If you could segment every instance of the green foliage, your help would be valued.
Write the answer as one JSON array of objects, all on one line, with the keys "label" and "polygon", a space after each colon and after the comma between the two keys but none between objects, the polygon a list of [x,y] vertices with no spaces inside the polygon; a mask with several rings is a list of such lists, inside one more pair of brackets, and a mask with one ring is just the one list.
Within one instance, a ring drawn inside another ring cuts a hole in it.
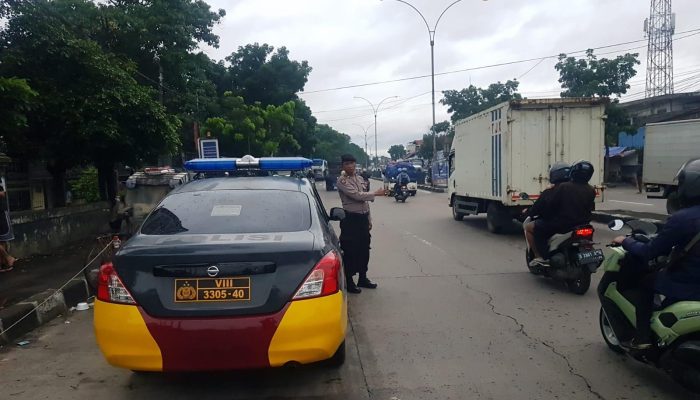
[{"label": "green foliage", "polygon": [[499,82],[489,85],[486,89],[478,88],[472,85],[462,90],[453,90],[443,91],[443,98],[440,102],[444,105],[448,106],[448,110],[451,114],[451,121],[454,123],[503,102],[515,99],[521,99],[522,97],[517,91],[519,84],[518,80],[509,80],[504,83]]},{"label": "green foliage", "polygon": [[358,164],[363,164],[368,160],[368,156],[361,147],[351,142],[350,136],[343,134],[324,124],[317,124],[315,133],[318,143],[313,154],[313,158],[318,158],[325,159],[331,162],[340,161],[340,157],[344,154],[352,154],[358,160]]},{"label": "green foliage", "polygon": [[[436,147],[437,151],[446,150],[448,151],[454,137],[454,126],[448,121],[443,121],[434,125],[433,130],[436,134],[437,139],[437,143]],[[424,160],[431,160],[433,157],[433,135],[432,132],[423,135],[423,144],[416,154]]]},{"label": "green foliage", "polygon": [[[317,126],[311,110],[296,94],[304,89],[311,69],[307,61],[291,60],[287,48],[255,43],[241,47],[224,61],[214,61],[198,50],[200,43],[218,47],[219,40],[212,29],[226,15],[223,10],[213,11],[203,0],[112,0],[104,3],[82,0],[5,1],[0,8],[0,16],[5,22],[0,29],[0,76],[18,78],[0,78],[0,134],[13,133],[9,145],[13,154],[43,161],[58,175],[70,167],[92,163],[106,169],[112,163],[121,162],[136,166],[154,162],[159,155],[178,153],[184,141],[185,151],[194,152],[193,125],[200,122],[203,136],[209,131],[220,140],[223,155],[312,155],[321,138],[316,136]],[[349,152],[358,150],[341,134],[334,131],[329,134],[337,148]],[[162,70],[163,86],[157,83]]]},{"label": "green foliage", "polygon": [[632,122],[632,119],[626,109],[619,106],[619,101],[615,100],[606,106],[605,140],[607,146],[613,146],[617,145],[619,132],[627,132],[632,134],[636,134],[638,129],[640,126]]},{"label": "green foliage", "polygon": [[302,91],[312,70],[307,61],[298,62],[289,59],[289,52],[285,47],[281,47],[275,53],[274,47],[267,44],[254,43],[243,46],[226,58],[230,65],[228,70],[233,86],[229,89],[240,95],[249,103],[259,102],[263,104],[280,105],[289,101],[293,101],[297,99],[296,93]]},{"label": "green foliage", "polygon": [[630,86],[627,82],[636,75],[635,66],[640,64],[637,53],[618,56],[614,59],[603,58],[599,59],[595,56],[593,50],[589,49],[584,60],[573,57],[568,57],[564,54],[559,54],[559,61],[554,68],[559,72],[561,87],[566,90],[561,93],[561,97],[568,97],[619,96],[626,93]]},{"label": "green foliage", "polygon": [[19,13],[12,15],[5,30],[1,33],[2,59],[0,74],[16,76],[27,79],[38,94],[38,104],[28,116],[29,128],[23,131],[25,148],[15,148],[16,152],[40,157],[47,160],[56,159],[65,168],[90,162],[105,164],[120,161],[135,164],[154,158],[163,153],[174,152],[179,144],[178,130],[180,122],[156,101],[154,91],[134,80],[135,64],[104,51],[97,42],[83,36],[57,16],[67,7],[73,7],[69,15],[76,19],[80,13],[85,18],[94,17],[98,10],[93,3],[76,0],[55,0],[35,7],[32,3],[20,3]]},{"label": "green foliage", "polygon": [[96,202],[100,200],[100,197],[98,183],[98,173],[97,169],[93,167],[89,167],[83,171],[78,179],[71,183],[71,193],[75,199],[83,199],[89,202]]},{"label": "green foliage", "polygon": [[406,153],[405,149],[403,145],[392,145],[388,150],[388,152],[392,160],[396,160],[400,159],[404,157]]},{"label": "green foliage", "polygon": [[37,92],[31,89],[26,80],[15,78],[6,78],[0,77],[0,122],[0,136],[8,137],[12,134],[16,133],[27,126],[27,114],[36,100]]}]

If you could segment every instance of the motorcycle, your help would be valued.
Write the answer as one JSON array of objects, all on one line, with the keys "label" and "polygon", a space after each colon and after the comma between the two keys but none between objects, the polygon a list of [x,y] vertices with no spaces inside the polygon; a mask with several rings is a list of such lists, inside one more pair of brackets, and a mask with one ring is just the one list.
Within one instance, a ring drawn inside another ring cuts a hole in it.
[{"label": "motorcycle", "polygon": [[[655,311],[651,320],[654,342],[651,348],[643,350],[632,349],[623,345],[634,337],[636,326],[635,305],[630,301],[636,294],[635,288],[620,288],[621,271],[634,261],[621,246],[609,245],[610,251],[604,262],[604,274],[598,288],[598,293],[601,303],[599,318],[600,327],[603,338],[610,349],[616,353],[627,354],[638,361],[650,364],[666,372],[684,387],[693,392],[700,393],[700,301],[686,301],[674,302],[657,294],[655,301]],[[615,220],[609,224],[610,230],[619,231],[626,225],[631,229],[630,235],[639,241],[648,242],[654,238],[658,229],[654,224],[645,221],[633,220],[626,222]],[[666,261],[663,257],[649,263],[651,268],[663,268]]]},{"label": "motorcycle", "polygon": [[401,202],[405,203],[407,198],[409,197],[410,193],[406,185],[400,185],[400,189],[399,190],[395,190],[393,195],[395,199],[396,202],[402,201]]},{"label": "motorcycle", "polygon": [[[549,266],[540,266],[530,267],[530,263],[534,258],[534,253],[528,244],[526,251],[526,262],[531,273],[564,281],[571,292],[583,296],[588,290],[591,283],[591,274],[596,272],[604,260],[603,250],[593,248],[593,238],[594,228],[590,225],[582,225],[567,233],[554,235],[549,241]],[[529,216],[523,224],[533,221]]]}]

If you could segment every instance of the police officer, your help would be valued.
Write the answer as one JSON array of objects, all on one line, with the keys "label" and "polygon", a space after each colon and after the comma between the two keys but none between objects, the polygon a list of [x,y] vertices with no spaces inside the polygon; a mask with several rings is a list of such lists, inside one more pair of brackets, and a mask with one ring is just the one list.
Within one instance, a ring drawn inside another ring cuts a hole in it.
[{"label": "police officer", "polygon": [[[678,194],[682,209],[671,215],[658,235],[648,243],[638,241],[633,237],[620,236],[614,239],[614,243],[622,245],[638,264],[632,273],[639,275],[640,296],[635,302],[637,331],[634,339],[627,346],[634,349],[649,349],[652,345],[652,336],[650,321],[653,314],[654,294],[659,293],[666,296],[669,302],[688,301],[700,301],[700,244],[692,243],[700,233],[700,159],[695,159],[686,163],[680,170],[676,178],[678,182]],[[668,267],[658,272],[646,273],[644,266],[648,265],[648,261],[669,254],[672,261]]]},{"label": "police officer", "polygon": [[[372,226],[368,201],[374,201],[375,196],[384,196],[384,189],[379,189],[372,193],[366,191],[367,183],[363,177],[356,173],[356,160],[353,155],[346,154],[341,157],[342,169],[345,174],[338,178],[337,185],[339,194],[346,216],[340,223],[341,231],[340,242],[343,252],[343,256],[348,292],[353,293],[361,293],[360,287],[373,289],[378,286],[367,278],[367,274],[370,251],[370,231]],[[354,284],[353,275],[359,274],[358,284]]]}]

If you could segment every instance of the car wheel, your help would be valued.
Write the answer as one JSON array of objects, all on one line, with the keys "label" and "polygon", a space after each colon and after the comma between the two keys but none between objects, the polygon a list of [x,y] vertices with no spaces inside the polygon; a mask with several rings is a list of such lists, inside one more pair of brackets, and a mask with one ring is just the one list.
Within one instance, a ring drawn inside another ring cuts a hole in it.
[{"label": "car wheel", "polygon": [[345,361],[346,357],[346,354],[345,341],[343,341],[335,353],[331,358],[327,360],[327,364],[332,367],[339,367],[343,365]]}]

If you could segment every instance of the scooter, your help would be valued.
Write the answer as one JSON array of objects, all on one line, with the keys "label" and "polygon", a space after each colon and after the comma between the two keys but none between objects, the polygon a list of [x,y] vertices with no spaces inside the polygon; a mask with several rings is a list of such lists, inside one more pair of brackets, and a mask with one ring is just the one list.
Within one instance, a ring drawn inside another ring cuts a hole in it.
[{"label": "scooter", "polygon": [[394,197],[396,202],[402,201],[401,202],[405,203],[410,194],[406,185],[400,185],[400,189],[399,190],[395,190]]},{"label": "scooter", "polygon": [[[598,293],[601,303],[599,318],[601,332],[605,342],[612,351],[622,354],[627,354],[639,361],[652,365],[665,371],[684,387],[693,392],[700,393],[700,302],[690,301],[674,302],[670,299],[662,299],[659,294],[655,300],[656,308],[651,320],[654,343],[651,348],[644,350],[637,350],[626,347],[625,343],[634,338],[636,326],[635,305],[629,300],[635,297],[635,289],[619,289],[622,270],[634,261],[621,246],[608,245],[610,252],[606,256],[604,264],[604,274],[598,288]],[[614,231],[621,230],[626,224],[631,230],[631,235],[637,240],[647,242],[653,239],[658,229],[654,224],[645,221],[633,220],[626,222],[615,220],[608,225]],[[651,261],[651,267],[662,268],[665,262],[664,258]]]},{"label": "scooter", "polygon": [[[571,292],[580,295],[586,294],[591,285],[591,274],[596,272],[604,260],[603,250],[593,248],[593,240],[594,228],[590,225],[582,225],[567,233],[554,235],[549,241],[549,266],[540,266],[530,267],[530,263],[534,258],[534,253],[528,244],[526,251],[526,262],[531,273],[564,281]],[[527,217],[524,224],[531,222],[533,218]]]}]

